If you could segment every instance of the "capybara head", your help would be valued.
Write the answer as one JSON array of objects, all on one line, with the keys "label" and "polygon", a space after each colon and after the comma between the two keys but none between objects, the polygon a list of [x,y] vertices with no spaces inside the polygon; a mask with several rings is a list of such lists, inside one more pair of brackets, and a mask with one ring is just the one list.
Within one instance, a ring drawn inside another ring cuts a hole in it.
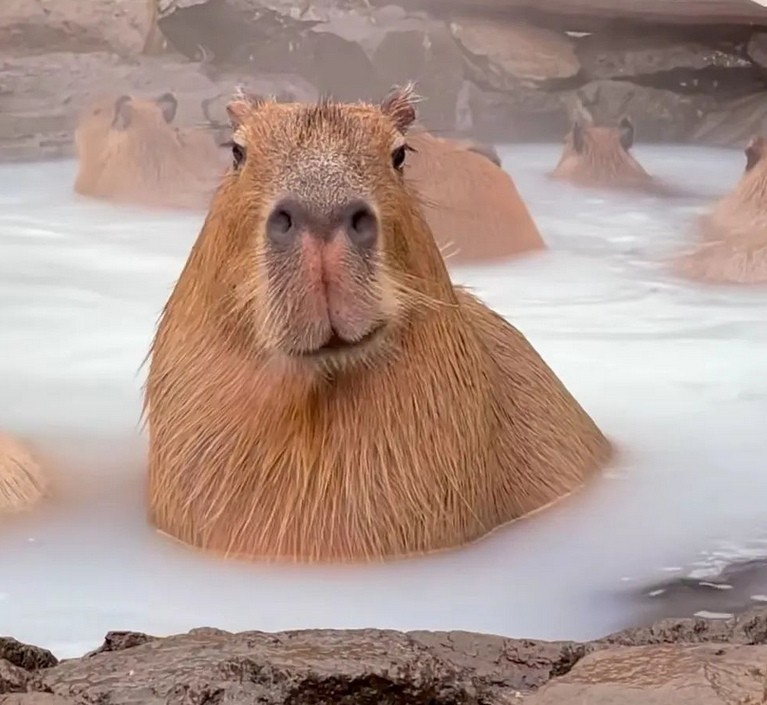
[{"label": "capybara head", "polygon": [[90,196],[151,205],[186,206],[204,208],[223,172],[222,156],[212,136],[205,131],[194,129],[179,130],[173,123],[177,112],[177,101],[173,93],[165,93],[154,99],[143,99],[128,95],[100,99],[86,109],[80,120],[75,133],[79,167],[75,185],[76,192]]},{"label": "capybara head", "polygon": [[598,126],[583,118],[576,119],[565,141],[563,151],[559,163],[552,173],[553,177],[569,181],[581,186],[629,188],[642,188],[652,185],[652,178],[630,153],[635,137],[635,128],[629,117],[623,117],[616,126]]},{"label": "capybara head", "polygon": [[767,284],[767,157],[767,139],[761,136],[754,136],[744,150],[746,161],[744,172],[735,187],[716,204],[712,211],[700,220],[700,240],[693,249],[680,255],[674,262],[674,270],[682,276],[704,282],[723,284]]},{"label": "capybara head", "polygon": [[438,252],[428,229],[411,227],[410,221],[421,219],[416,200],[402,174],[408,158],[407,131],[415,116],[409,89],[393,93],[379,106],[342,106],[326,101],[310,105],[281,103],[242,94],[226,107],[232,123],[232,167],[216,197],[209,217],[222,224],[208,236],[218,241],[203,244],[220,258],[222,274],[231,288],[232,304],[239,312],[237,320],[251,328],[248,337],[264,351],[302,365],[339,364],[367,358],[390,342],[407,308],[405,292],[415,292],[418,279],[440,265]]}]

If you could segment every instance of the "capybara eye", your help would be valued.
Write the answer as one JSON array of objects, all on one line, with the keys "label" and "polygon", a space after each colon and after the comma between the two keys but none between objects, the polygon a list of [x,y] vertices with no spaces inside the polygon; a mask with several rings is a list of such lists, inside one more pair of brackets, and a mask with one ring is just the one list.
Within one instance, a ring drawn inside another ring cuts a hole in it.
[{"label": "capybara eye", "polygon": [[232,146],[233,162],[235,168],[239,168],[245,160],[246,156],[246,152],[245,148],[233,141]]},{"label": "capybara eye", "polygon": [[406,156],[406,146],[404,145],[397,148],[392,152],[392,163],[393,167],[397,170],[401,170],[404,165],[405,160]]},{"label": "capybara eye", "polygon": [[280,210],[272,215],[270,226],[271,225],[273,229],[281,234],[287,234],[293,226],[291,215],[284,210]]}]

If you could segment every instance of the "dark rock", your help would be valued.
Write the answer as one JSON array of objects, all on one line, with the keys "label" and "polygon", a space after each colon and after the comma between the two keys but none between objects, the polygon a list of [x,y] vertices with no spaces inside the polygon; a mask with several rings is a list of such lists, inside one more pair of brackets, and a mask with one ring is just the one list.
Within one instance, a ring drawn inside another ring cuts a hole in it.
[{"label": "dark rock", "polygon": [[120,651],[144,644],[157,639],[157,637],[138,632],[122,631],[111,631],[106,634],[103,644],[96,649],[86,654],[88,658],[100,653]]},{"label": "dark rock", "polygon": [[0,659],[0,694],[25,692],[27,684],[31,677],[30,672],[24,669],[14,665],[5,659]]},{"label": "dark rock", "polygon": [[16,667],[30,671],[47,668],[54,666],[59,662],[49,650],[26,644],[10,637],[0,637],[0,659],[4,660]]}]

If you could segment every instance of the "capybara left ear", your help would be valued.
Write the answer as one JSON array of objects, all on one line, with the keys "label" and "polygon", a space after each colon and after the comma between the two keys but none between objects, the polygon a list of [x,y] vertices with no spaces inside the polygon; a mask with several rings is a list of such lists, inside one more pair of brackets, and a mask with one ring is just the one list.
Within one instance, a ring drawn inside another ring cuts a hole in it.
[{"label": "capybara left ear", "polygon": [[115,100],[114,115],[112,126],[118,129],[123,130],[127,128],[130,124],[133,116],[133,109],[131,103],[131,97],[128,95],[122,95]]},{"label": "capybara left ear", "polygon": [[415,84],[410,82],[403,87],[394,87],[382,102],[380,107],[383,113],[392,119],[397,129],[404,135],[416,118],[416,113],[415,104],[417,100],[415,93]]},{"label": "capybara left ear", "polygon": [[633,123],[629,117],[623,117],[620,121],[618,126],[620,135],[620,142],[624,149],[628,151],[633,146],[635,135],[635,128]]},{"label": "capybara left ear", "polygon": [[174,119],[176,115],[178,105],[177,100],[173,94],[169,92],[166,92],[155,99],[155,101],[162,111],[162,113],[166,123],[171,123]]},{"label": "capybara left ear", "polygon": [[262,97],[254,94],[247,93],[242,87],[238,87],[232,99],[226,106],[226,111],[233,129],[239,128],[243,123],[252,113],[255,110],[263,104],[264,100]]},{"label": "capybara left ear", "polygon": [[761,137],[753,136],[744,150],[747,162],[746,165],[746,171],[750,171],[759,161],[762,155],[762,151],[763,141]]},{"label": "capybara left ear", "polygon": [[582,153],[584,146],[584,128],[580,121],[576,120],[573,124],[572,129],[572,138],[574,150],[578,153]]}]

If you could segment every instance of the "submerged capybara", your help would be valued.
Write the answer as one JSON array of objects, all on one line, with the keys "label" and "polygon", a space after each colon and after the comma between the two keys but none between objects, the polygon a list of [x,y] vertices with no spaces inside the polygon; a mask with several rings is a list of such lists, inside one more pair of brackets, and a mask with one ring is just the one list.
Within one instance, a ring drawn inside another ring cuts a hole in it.
[{"label": "submerged capybara", "polygon": [[195,128],[179,129],[173,125],[178,103],[172,93],[166,93],[155,99],[141,99],[127,95],[100,99],[86,109],[82,115],[75,133],[78,167],[74,188],[78,194],[120,203],[160,207],[206,209],[228,162],[226,154],[207,131]]},{"label": "submerged capybara", "polygon": [[587,118],[582,117],[575,120],[565,140],[560,160],[549,176],[583,187],[637,190],[660,194],[670,194],[674,191],[658,181],[643,168],[630,152],[634,143],[635,129],[632,121],[627,117],[622,118],[616,126],[598,126]]},{"label": "submerged capybara", "polygon": [[767,284],[767,157],[767,139],[757,135],[750,141],[745,150],[746,162],[745,171],[734,188],[716,204],[713,211],[700,220],[699,241],[694,248],[678,257],[672,265],[677,274],[690,279],[717,284]]},{"label": "submerged capybara", "polygon": [[45,483],[40,466],[30,452],[18,441],[6,434],[0,432],[0,513],[13,512],[26,509],[35,504],[45,494]]},{"label": "submerged capybara", "polygon": [[409,151],[404,173],[418,194],[426,218],[439,247],[451,263],[489,262],[544,249],[545,245],[535,224],[511,177],[500,168],[498,154],[484,145],[436,137],[419,128],[411,133],[408,140]]},{"label": "submerged capybara", "polygon": [[281,104],[238,95],[227,107],[233,126],[233,165],[216,193],[204,225],[163,312],[152,347],[145,401],[149,435],[149,500],[152,522],[163,532],[194,546],[247,558],[313,561],[368,561],[459,547],[579,489],[611,457],[610,443],[520,332],[463,288],[453,285],[413,186],[404,176],[411,153],[408,128],[416,118],[411,86],[393,91],[381,104]]}]

